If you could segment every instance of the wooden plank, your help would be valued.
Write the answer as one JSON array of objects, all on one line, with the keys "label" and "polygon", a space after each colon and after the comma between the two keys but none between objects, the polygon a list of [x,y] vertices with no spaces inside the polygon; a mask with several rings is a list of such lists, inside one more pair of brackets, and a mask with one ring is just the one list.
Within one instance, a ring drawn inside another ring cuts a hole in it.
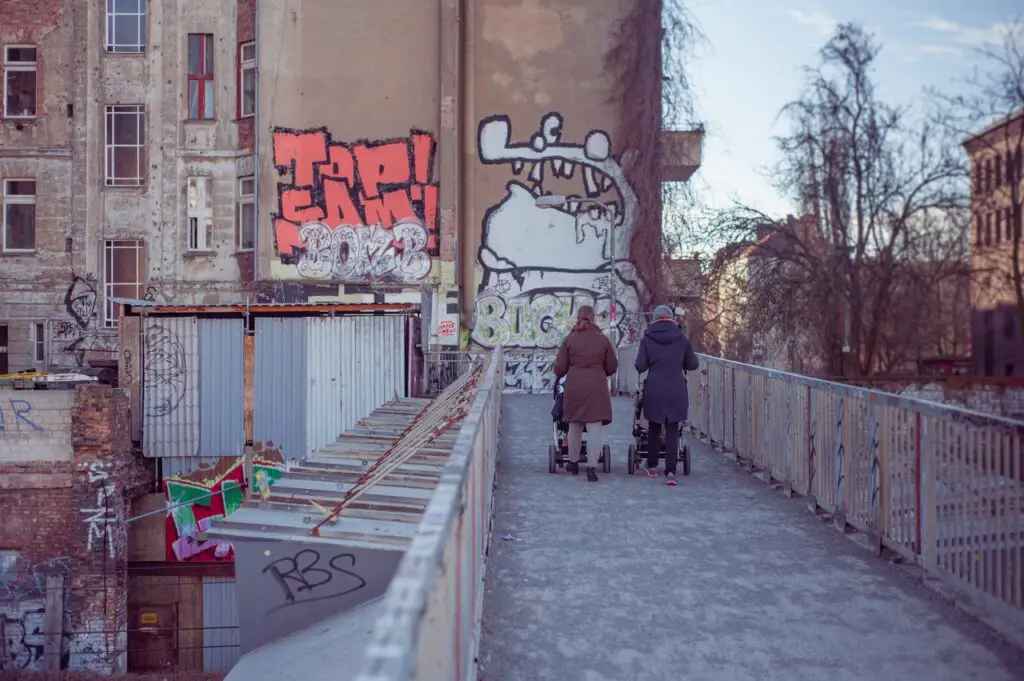
[{"label": "wooden plank", "polygon": [[245,440],[250,443],[253,439],[254,425],[254,383],[255,351],[255,336],[246,334],[244,339],[243,382],[243,404]]},{"label": "wooden plank", "polygon": [[141,340],[141,318],[134,316],[123,316],[119,322],[118,333],[119,352],[118,365],[118,386],[128,390],[131,402],[130,418],[131,438],[134,442],[141,440],[142,407],[141,402],[141,361],[142,357]]},{"label": "wooden plank", "polygon": [[43,626],[44,632],[44,643],[43,656],[41,662],[41,671],[48,672],[58,672],[61,668],[64,610],[64,577],[60,575],[51,575],[46,577],[46,589]]}]

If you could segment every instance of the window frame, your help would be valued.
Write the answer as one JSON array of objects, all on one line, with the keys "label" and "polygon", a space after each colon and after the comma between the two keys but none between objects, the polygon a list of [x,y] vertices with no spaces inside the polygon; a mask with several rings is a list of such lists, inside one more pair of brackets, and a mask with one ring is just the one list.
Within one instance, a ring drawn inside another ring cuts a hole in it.
[{"label": "window frame", "polygon": [[[12,177],[0,179],[0,231],[0,253],[7,254],[22,254],[35,253],[37,249],[37,231],[38,225],[37,216],[33,213],[33,222],[32,226],[33,238],[33,247],[29,249],[15,248],[7,248],[7,217],[8,207],[12,205],[37,205],[38,185],[36,178],[24,178]],[[12,194],[8,193],[8,186],[16,182],[31,182],[33,186],[33,193],[29,195]]]},{"label": "window frame", "polygon": [[[146,108],[144,104],[106,104],[104,108],[104,186],[108,188],[125,187],[130,188],[145,187],[147,179],[146,168],[148,164],[146,125]],[[116,169],[114,161],[116,148],[136,148],[137,175],[134,179],[130,177],[118,177],[112,174]],[[138,134],[134,144],[115,143],[116,131],[114,127],[119,116],[131,115],[135,114]]]},{"label": "window frame", "polygon": [[[248,41],[239,44],[238,53],[237,98],[236,106],[238,119],[254,118],[256,110],[256,87],[257,69],[256,46],[255,41]],[[253,95],[252,110],[248,112],[245,109],[245,98],[244,87],[246,72],[251,72],[253,80]],[[245,52],[248,47],[252,48],[252,59],[245,59]]]},{"label": "window frame", "polygon": [[[118,0],[106,0],[105,7],[105,40],[104,51],[109,54],[145,54],[149,38],[148,31],[148,0],[138,0],[138,10],[134,12],[117,11]],[[116,42],[115,18],[120,16],[137,17],[138,43],[120,43]]]},{"label": "window frame", "polygon": [[[38,95],[39,81],[39,45],[27,44],[10,44],[3,46],[2,62],[3,74],[3,94],[2,115],[3,119],[20,120],[33,120],[39,117],[39,99]],[[9,72],[33,73],[35,78],[35,92],[33,96],[33,113],[29,115],[20,115],[12,113],[8,110],[8,96],[9,92],[7,76]],[[32,49],[34,53],[34,60],[29,62],[9,60],[9,51],[13,49]]]},{"label": "window frame", "polygon": [[[252,252],[255,248],[256,226],[256,214],[255,175],[239,176],[236,186],[237,190],[236,209],[236,248],[238,252]],[[252,246],[244,246],[243,235],[245,229],[244,220],[244,206],[251,206],[251,220],[248,227],[251,231]],[[252,184],[252,192],[246,192],[242,189],[247,182]]]},{"label": "window frame", "polygon": [[[117,329],[120,316],[117,303],[110,300],[119,296],[114,295],[116,286],[136,286],[135,298],[141,298],[143,294],[145,274],[144,270],[146,263],[146,248],[145,241],[141,239],[103,239],[102,265],[103,269],[102,289],[103,295],[102,318],[101,322],[104,329]],[[130,282],[111,281],[111,276],[114,271],[112,257],[123,251],[133,251],[135,258],[136,281]]]},{"label": "window frame", "polygon": [[[213,176],[188,176],[186,183],[186,249],[190,252],[208,252],[213,250],[211,243],[214,220],[213,201]],[[200,223],[205,224],[205,229],[199,229]],[[193,186],[195,186],[195,201],[193,201]]]},{"label": "window frame", "polygon": [[[213,33],[188,33],[186,37],[186,99],[187,121],[208,121],[216,119],[216,96],[215,81],[214,46]],[[198,60],[200,72],[194,74],[191,70],[192,56],[191,49],[194,37],[199,37],[199,49]],[[192,115],[192,83],[196,83],[196,116]],[[210,89],[209,115],[206,115],[207,103],[207,86],[209,82]]]},{"label": "window frame", "polygon": [[31,327],[33,363],[46,365],[46,324],[43,322],[34,322]]}]

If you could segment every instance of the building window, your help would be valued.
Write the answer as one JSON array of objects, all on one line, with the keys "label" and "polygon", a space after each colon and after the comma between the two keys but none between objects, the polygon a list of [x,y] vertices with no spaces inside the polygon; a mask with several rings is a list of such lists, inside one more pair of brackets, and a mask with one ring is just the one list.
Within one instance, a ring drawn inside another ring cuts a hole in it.
[{"label": "building window", "polygon": [[254,177],[239,177],[238,188],[238,203],[236,212],[238,244],[238,251],[248,251],[254,249],[255,241],[255,186]]},{"label": "building window", "polygon": [[144,184],[146,160],[145,145],[145,107],[141,105],[110,105],[105,108],[106,135],[105,140],[105,168],[106,186],[140,186]]},{"label": "building window", "polygon": [[5,118],[19,118],[26,119],[35,118],[37,114],[37,47],[11,45],[4,47],[3,56],[4,81],[3,88],[3,114]]},{"label": "building window", "polygon": [[239,53],[239,89],[238,114],[240,118],[250,117],[255,114],[256,102],[256,47],[254,42],[240,44]]},{"label": "building window", "polygon": [[1002,155],[997,154],[995,158],[995,186],[998,187],[1002,185]]},{"label": "building window", "polygon": [[8,326],[0,323],[0,374],[5,374],[9,372],[8,357]]},{"label": "building window", "polygon": [[214,119],[213,46],[213,34],[188,34],[188,118],[193,120]]},{"label": "building window", "polygon": [[992,166],[991,159],[986,159],[985,164],[985,191],[987,192],[992,189]]},{"label": "building window", "polygon": [[1012,234],[1013,220],[1012,209],[1008,206],[1004,211],[1005,237],[1007,241],[1012,241],[1013,238]]},{"label": "building window", "polygon": [[104,254],[103,258],[104,272],[103,284],[104,300],[103,325],[108,328],[117,328],[120,305],[113,301],[114,298],[142,299],[144,295],[145,263],[145,242],[137,240],[105,240],[104,245]]},{"label": "building window", "polygon": [[984,245],[989,246],[992,242],[992,214],[988,212],[985,216],[985,234]]},{"label": "building window", "polygon": [[147,0],[106,0],[106,51],[118,53],[141,53],[145,51],[146,39],[147,9]]},{"label": "building window", "polygon": [[32,252],[36,248],[36,181],[27,179],[11,179],[3,181],[3,252]]},{"label": "building window", "polygon": [[995,215],[994,242],[997,244],[1001,242],[1002,234],[1002,220],[1003,212],[996,207]]},{"label": "building window", "polygon": [[45,324],[41,323],[35,323],[32,327],[33,356],[34,362],[38,364],[45,363],[46,359],[45,345],[46,343]]},{"label": "building window", "polygon": [[209,250],[212,237],[213,215],[213,199],[212,178],[208,177],[189,177],[187,188],[187,201],[188,249],[195,251],[204,251]]}]

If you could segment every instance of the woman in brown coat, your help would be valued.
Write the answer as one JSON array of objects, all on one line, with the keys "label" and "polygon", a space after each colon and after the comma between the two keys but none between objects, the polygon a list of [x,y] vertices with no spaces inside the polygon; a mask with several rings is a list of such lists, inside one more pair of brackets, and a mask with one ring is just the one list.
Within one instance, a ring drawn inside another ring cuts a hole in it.
[{"label": "woman in brown coat", "polygon": [[588,462],[587,475],[589,482],[597,481],[596,466],[603,442],[603,426],[612,422],[612,408],[607,379],[617,371],[617,357],[613,345],[594,322],[594,309],[590,306],[581,306],[578,311],[576,324],[560,346],[553,370],[557,378],[565,377],[562,419],[569,423],[568,441],[569,473],[578,474],[583,428],[587,428]]}]

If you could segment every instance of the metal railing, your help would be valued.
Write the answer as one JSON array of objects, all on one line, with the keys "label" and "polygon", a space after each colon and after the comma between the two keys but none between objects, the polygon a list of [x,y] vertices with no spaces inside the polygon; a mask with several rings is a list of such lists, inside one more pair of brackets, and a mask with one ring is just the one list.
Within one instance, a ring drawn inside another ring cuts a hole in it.
[{"label": "metal railing", "polygon": [[475,680],[482,611],[485,562],[491,534],[493,491],[496,467],[504,364],[502,347],[486,353],[486,367],[478,385],[478,393],[461,428],[453,450],[411,544],[381,604],[381,611],[357,681],[422,681],[442,679],[457,681]]},{"label": "metal railing", "polygon": [[1024,616],[1024,423],[919,400],[701,355],[701,370],[689,375],[690,427],[699,435],[745,461],[835,516],[837,527],[852,526],[957,589],[989,613],[1021,623]]},{"label": "metal railing", "polygon": [[487,355],[487,351],[443,350],[434,349],[424,353],[424,371],[422,385],[419,396],[433,398],[442,392],[479,360]]}]

